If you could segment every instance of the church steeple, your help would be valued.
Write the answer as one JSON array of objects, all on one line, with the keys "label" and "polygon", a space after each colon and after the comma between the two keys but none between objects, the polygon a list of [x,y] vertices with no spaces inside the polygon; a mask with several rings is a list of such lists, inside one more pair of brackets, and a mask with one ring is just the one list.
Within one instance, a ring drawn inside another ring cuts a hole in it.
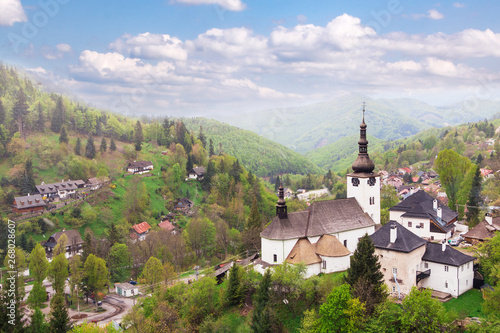
[{"label": "church steeple", "polygon": [[287,218],[287,207],[286,202],[284,198],[284,189],[282,183],[280,183],[280,186],[278,192],[278,199],[276,207],[276,214],[280,219]]},{"label": "church steeple", "polygon": [[366,130],[367,126],[364,119],[365,109],[365,103],[363,103],[363,115],[362,122],[360,126],[360,138],[358,142],[359,147],[359,151],[357,159],[354,162],[352,166],[354,173],[368,173],[368,174],[373,172],[375,166],[373,162],[369,157],[367,148],[368,142],[366,138]]}]

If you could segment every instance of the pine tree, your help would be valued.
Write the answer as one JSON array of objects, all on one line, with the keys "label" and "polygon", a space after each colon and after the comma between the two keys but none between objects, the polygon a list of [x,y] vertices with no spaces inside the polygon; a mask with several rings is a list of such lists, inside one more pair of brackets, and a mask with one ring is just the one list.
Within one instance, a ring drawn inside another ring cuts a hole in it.
[{"label": "pine tree", "polygon": [[111,138],[110,146],[110,150],[112,151],[116,151],[117,148],[116,145],[114,138]]},{"label": "pine tree", "polygon": [[103,136],[101,142],[100,146],[100,150],[101,152],[105,152],[107,149],[107,143],[104,137]]},{"label": "pine tree", "polygon": [[278,176],[280,175],[276,176],[275,187],[275,193],[277,193],[281,184],[280,177]]},{"label": "pine tree", "polygon": [[62,143],[68,143],[69,141],[68,135],[66,131],[65,126],[62,126],[61,129],[61,133],[59,138],[59,142]]},{"label": "pine tree", "polygon": [[257,199],[255,197],[253,200],[251,209],[250,214],[247,221],[247,228],[255,228],[260,229],[261,227],[262,221],[260,213],[258,207]]},{"label": "pine tree", "polygon": [[53,115],[51,121],[51,130],[56,133],[60,132],[64,122],[64,114],[65,112],[63,103],[62,98],[60,95],[57,101],[56,108],[53,113]]},{"label": "pine tree", "polygon": [[29,333],[44,333],[48,332],[48,325],[45,321],[45,316],[41,310],[37,306],[31,316],[30,325],[26,328],[26,332]]},{"label": "pine tree", "polygon": [[28,108],[27,99],[22,88],[20,88],[17,93],[16,98],[16,102],[12,110],[12,114],[18,126],[18,130],[20,134],[21,137],[25,137],[23,130],[24,130],[24,118],[28,113]]},{"label": "pine tree", "polygon": [[32,166],[32,161],[28,158],[25,163],[25,168],[21,182],[21,189],[23,194],[26,195],[32,193],[34,193],[36,189],[35,186],[34,176]]},{"label": "pine tree", "polygon": [[214,156],[215,154],[213,143],[213,141],[211,138],[209,141],[209,156]]},{"label": "pine tree", "polygon": [[56,293],[51,301],[50,322],[49,320],[50,331],[53,333],[65,333],[69,331],[72,327],[68,313],[65,303],[64,295],[61,293]]},{"label": "pine tree", "polygon": [[36,122],[35,128],[40,132],[44,132],[45,130],[45,118],[43,110],[40,101],[38,104],[38,118]]},{"label": "pine tree", "polygon": [[201,125],[200,127],[200,131],[198,137],[198,138],[201,142],[204,148],[206,147],[206,138],[204,134],[203,133],[203,129]]},{"label": "pine tree", "polygon": [[81,142],[80,138],[77,138],[77,139],[74,150],[75,154],[79,156],[81,155]]},{"label": "pine tree", "polygon": [[141,124],[139,120],[138,120],[135,127],[134,134],[135,150],[137,151],[141,151],[142,147],[141,146],[143,139],[143,133]]},{"label": "pine tree", "polygon": [[381,266],[375,253],[375,247],[370,237],[366,233],[359,241],[356,249],[353,255],[350,259],[350,266],[345,277],[345,282],[349,284],[353,289],[354,297],[358,297],[360,301],[366,303],[366,309],[369,314],[373,313],[376,304],[378,304],[386,298],[386,293],[384,289],[384,285],[383,274],[380,270]]},{"label": "pine tree", "polygon": [[119,242],[120,238],[120,236],[116,227],[114,223],[111,223],[110,227],[108,231],[108,240],[110,244],[110,246],[113,246],[114,244]]},{"label": "pine tree", "polygon": [[90,159],[92,159],[95,157],[96,153],[96,151],[92,136],[93,135],[89,135],[86,146],[85,151],[85,156]]},{"label": "pine tree", "polygon": [[244,299],[245,293],[243,279],[243,269],[238,264],[234,263],[229,272],[228,288],[225,295],[226,301],[229,306],[237,306],[241,304]]},{"label": "pine tree", "polygon": [[475,227],[479,222],[479,215],[480,211],[479,206],[483,205],[483,199],[481,195],[482,185],[482,179],[480,171],[479,164],[474,167],[476,168],[473,180],[472,181],[472,186],[468,196],[467,207],[468,211],[466,215],[469,227]]},{"label": "pine tree", "polygon": [[186,168],[187,172],[190,172],[194,165],[193,161],[193,157],[192,154],[189,154],[188,157],[186,164]]},{"label": "pine tree", "polygon": [[267,269],[257,289],[255,296],[254,310],[252,320],[251,326],[252,332],[257,333],[271,333],[270,310],[268,305],[269,301],[269,290],[271,286],[271,273],[269,269]]}]

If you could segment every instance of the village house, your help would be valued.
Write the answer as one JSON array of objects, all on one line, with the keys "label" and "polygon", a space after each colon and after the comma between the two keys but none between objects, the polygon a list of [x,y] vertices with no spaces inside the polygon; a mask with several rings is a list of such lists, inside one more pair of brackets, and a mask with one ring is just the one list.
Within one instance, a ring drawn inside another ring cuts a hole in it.
[{"label": "village house", "polygon": [[475,244],[479,242],[483,242],[488,239],[493,238],[497,232],[500,232],[500,217],[493,217],[487,214],[484,220],[480,222],[466,233],[463,236],[466,241],[472,244]]},{"label": "village house", "polygon": [[293,197],[293,191],[289,188],[284,188],[284,195],[285,199],[288,199]]},{"label": "village house", "polygon": [[130,230],[130,237],[134,243],[135,242],[138,241],[136,240],[142,241],[145,239],[148,232],[151,227],[147,222],[142,222],[140,223],[132,226]]},{"label": "village house", "polygon": [[19,214],[30,214],[43,211],[46,207],[46,204],[42,198],[40,194],[30,195],[28,194],[27,196],[15,197],[12,207],[12,212]]},{"label": "village house", "polygon": [[188,175],[188,179],[191,179],[202,180],[205,172],[206,171],[204,167],[196,167],[192,169],[191,169]]},{"label": "village house", "polygon": [[287,262],[291,263],[304,262],[307,266],[306,277],[321,273],[328,273],[346,270],[350,264],[349,258],[356,248],[359,238],[366,234],[372,235],[375,230],[375,225],[380,223],[380,178],[378,174],[373,172],[374,164],[370,159],[367,151],[366,126],[363,115],[363,120],[360,127],[359,154],[352,167],[354,171],[347,175],[347,199],[342,199],[314,202],[304,211],[288,213],[284,193],[284,188],[280,186],[276,211],[276,215],[271,222],[261,233],[261,239],[262,257],[255,261],[255,270],[262,272],[267,267]]},{"label": "village house", "polygon": [[135,162],[130,162],[127,167],[127,172],[131,173],[132,174],[142,174],[147,173],[153,170],[153,163],[150,161],[133,161]]},{"label": "village house", "polygon": [[98,189],[105,185],[109,184],[111,181],[109,177],[101,177],[99,178],[95,177],[91,177],[93,178],[89,178],[85,184],[85,187],[93,191]]},{"label": "village house", "polygon": [[184,197],[180,199],[179,200],[175,206],[174,209],[180,211],[185,215],[189,213],[194,205],[194,202],[187,198]]},{"label": "village house", "polygon": [[177,233],[176,232],[175,227],[168,219],[163,219],[158,225],[162,230],[169,231],[173,234]]},{"label": "village house", "polygon": [[57,232],[50,236],[48,240],[40,244],[45,248],[45,249],[48,260],[52,260],[52,255],[55,247],[58,243],[60,238],[63,234],[67,237],[65,257],[69,258],[75,255],[82,253],[83,240],[82,239],[79,232],[76,230],[62,230],[64,231]]},{"label": "village house", "polygon": [[473,266],[474,257],[464,254],[448,245],[444,241],[440,244],[432,243],[425,240],[395,221],[390,221],[370,236],[375,246],[375,254],[378,256],[385,282],[392,296],[403,297],[409,293],[412,287],[429,288],[447,294],[451,297],[456,297],[473,288],[474,271]]},{"label": "village house", "polygon": [[81,188],[82,180],[73,181],[70,180],[66,181],[62,181],[58,183],[54,183],[48,184],[43,183],[35,186],[37,191],[42,197],[50,200],[54,200],[56,198],[65,199],[74,195],[77,189]]},{"label": "village house", "polygon": [[127,282],[125,283],[115,283],[115,290],[116,294],[117,294],[124,297],[129,297],[138,296],[139,294],[139,285],[137,284],[132,284]]}]

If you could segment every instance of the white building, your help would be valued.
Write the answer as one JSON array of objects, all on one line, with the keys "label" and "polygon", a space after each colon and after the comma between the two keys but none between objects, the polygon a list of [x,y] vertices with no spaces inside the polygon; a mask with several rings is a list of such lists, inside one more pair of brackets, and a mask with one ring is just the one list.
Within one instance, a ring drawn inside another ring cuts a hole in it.
[{"label": "white building", "polygon": [[444,240],[450,238],[454,230],[458,215],[459,214],[444,205],[440,205],[437,200],[424,191],[419,190],[395,206],[389,209],[390,213],[390,220],[396,221],[410,230],[419,236],[432,240]]},{"label": "white building", "polygon": [[115,292],[119,295],[125,297],[139,296],[139,288],[138,284],[134,285],[130,283],[115,283]]},{"label": "white building", "polygon": [[128,172],[134,174],[141,174],[150,172],[154,167],[153,168],[153,163],[150,161],[135,161],[128,164],[127,169]]},{"label": "white building", "polygon": [[373,172],[374,166],[367,153],[366,126],[364,118],[360,127],[359,154],[353,165],[354,172],[348,175],[348,199],[343,199],[313,202],[307,210],[288,214],[283,187],[279,189],[279,198],[276,208],[276,215],[266,229],[261,232],[262,257],[256,263],[256,270],[261,271],[267,267],[280,264],[284,262],[295,263],[304,262],[307,266],[307,276],[312,276],[321,272],[328,273],[346,270],[350,264],[349,257],[356,248],[360,237],[366,234],[371,235],[375,230],[375,225],[380,222],[380,194],[379,175]]},{"label": "white building", "polygon": [[457,297],[472,288],[474,275],[473,266],[474,257],[469,256],[449,246],[445,243],[441,244],[432,243],[425,240],[395,221],[390,221],[370,236],[375,246],[375,252],[378,256],[385,282],[392,296],[403,297],[409,293],[412,287],[428,288],[449,294],[453,297]]}]

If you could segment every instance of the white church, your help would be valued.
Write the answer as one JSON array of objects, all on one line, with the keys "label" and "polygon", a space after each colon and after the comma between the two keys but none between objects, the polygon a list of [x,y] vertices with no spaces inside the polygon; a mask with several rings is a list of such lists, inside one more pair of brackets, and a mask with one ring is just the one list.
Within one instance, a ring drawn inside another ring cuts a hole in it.
[{"label": "white church", "polygon": [[366,234],[370,235],[375,232],[375,225],[380,224],[380,175],[374,172],[374,164],[369,157],[367,149],[366,128],[363,109],[363,119],[360,127],[359,154],[352,166],[353,172],[347,175],[347,199],[343,199],[315,202],[305,211],[291,213],[287,213],[287,209],[283,187],[279,189],[279,199],[276,206],[276,215],[261,235],[262,258],[256,265],[257,270],[263,272],[265,268],[285,262],[294,263],[304,262],[307,266],[307,277],[322,273],[329,273],[346,270],[350,265],[350,257],[356,248],[359,238]]}]

